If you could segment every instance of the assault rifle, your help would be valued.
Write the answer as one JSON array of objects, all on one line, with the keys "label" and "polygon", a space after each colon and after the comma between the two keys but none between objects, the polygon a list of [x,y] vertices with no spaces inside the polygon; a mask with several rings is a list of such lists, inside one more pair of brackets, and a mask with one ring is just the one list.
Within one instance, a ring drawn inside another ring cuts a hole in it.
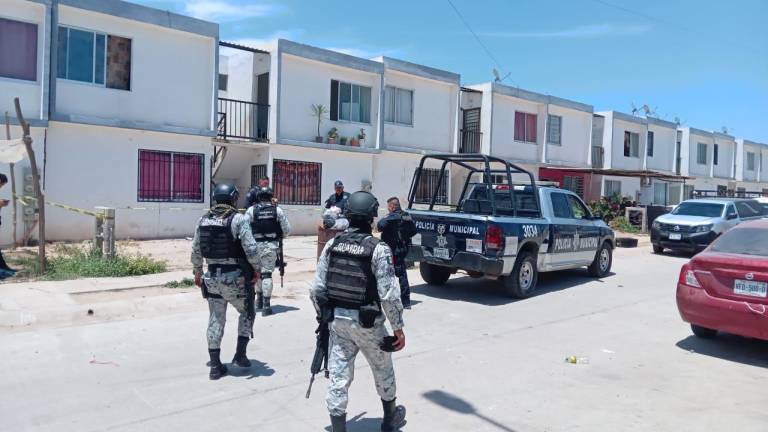
[{"label": "assault rifle", "polygon": [[317,318],[318,326],[315,331],[316,335],[316,347],[310,369],[311,377],[308,389],[305,396],[308,400],[310,396],[316,374],[323,370],[326,378],[329,377],[328,365],[330,332],[329,327],[330,322],[334,319],[334,310],[325,294],[319,294],[315,296],[320,310]]},{"label": "assault rifle", "polygon": [[283,244],[283,239],[281,235],[279,242],[278,261],[279,272],[280,276],[280,284],[281,290],[283,287],[283,282],[285,271],[285,265],[286,267],[283,250],[284,249]]},{"label": "assault rifle", "polygon": [[244,304],[247,316],[252,322],[255,318],[255,289],[253,281],[254,275],[254,270],[250,263],[246,260],[238,260],[240,266],[244,277],[245,294]]}]

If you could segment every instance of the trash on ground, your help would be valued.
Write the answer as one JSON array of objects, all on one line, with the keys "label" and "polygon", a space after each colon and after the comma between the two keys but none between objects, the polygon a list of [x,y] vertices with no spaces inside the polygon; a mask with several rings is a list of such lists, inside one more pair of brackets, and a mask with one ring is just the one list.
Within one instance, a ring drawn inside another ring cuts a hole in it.
[{"label": "trash on ground", "polygon": [[589,364],[589,358],[585,357],[584,357],[569,356],[565,358],[565,362],[567,363],[574,364]]}]

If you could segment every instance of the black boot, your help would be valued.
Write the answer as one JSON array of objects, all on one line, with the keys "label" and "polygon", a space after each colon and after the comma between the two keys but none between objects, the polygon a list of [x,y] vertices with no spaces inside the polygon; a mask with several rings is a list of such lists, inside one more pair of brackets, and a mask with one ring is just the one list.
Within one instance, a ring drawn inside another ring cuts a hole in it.
[{"label": "black boot", "polygon": [[263,296],[263,303],[262,316],[264,317],[268,316],[272,314],[272,310],[270,302],[270,297]]},{"label": "black boot", "polygon": [[236,366],[244,368],[250,368],[252,365],[249,359],[248,359],[246,351],[249,340],[248,337],[239,336],[237,342],[236,354],[231,362]]},{"label": "black boot", "polygon": [[341,414],[343,415],[335,416],[331,415],[331,432],[347,432],[346,425],[346,414]]},{"label": "black boot", "polygon": [[217,380],[227,374],[227,370],[226,366],[221,363],[220,358],[220,349],[209,349],[210,363],[210,367],[209,380]]},{"label": "black boot", "polygon": [[259,293],[256,293],[256,303],[255,310],[257,310],[258,311],[263,309],[264,305],[264,299],[261,292],[257,292]]},{"label": "black boot", "polygon": [[381,427],[381,432],[393,432],[398,430],[406,423],[405,419],[406,411],[405,407],[396,405],[396,398],[391,401],[386,401],[382,400],[384,415]]}]

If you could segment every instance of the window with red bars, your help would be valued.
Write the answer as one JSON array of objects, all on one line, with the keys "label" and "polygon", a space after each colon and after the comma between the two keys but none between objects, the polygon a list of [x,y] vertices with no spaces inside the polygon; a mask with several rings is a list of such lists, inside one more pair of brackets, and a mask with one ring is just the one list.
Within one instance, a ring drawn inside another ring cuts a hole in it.
[{"label": "window with red bars", "polygon": [[204,154],[199,154],[145,150],[141,149],[139,153],[138,174],[138,201],[159,202],[203,202],[203,184]]},{"label": "window with red bars", "polygon": [[514,136],[515,141],[523,142],[536,143],[537,139],[537,115],[523,112],[515,111]]},{"label": "window with red bars", "polygon": [[275,159],[273,163],[273,183],[275,195],[279,199],[281,204],[302,205],[321,205],[322,163],[300,161],[280,160]]}]

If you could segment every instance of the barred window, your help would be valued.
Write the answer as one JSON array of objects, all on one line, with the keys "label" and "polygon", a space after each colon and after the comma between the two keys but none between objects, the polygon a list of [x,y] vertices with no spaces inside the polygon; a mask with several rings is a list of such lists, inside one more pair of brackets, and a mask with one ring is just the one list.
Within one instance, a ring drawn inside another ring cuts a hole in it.
[{"label": "barred window", "polygon": [[275,159],[273,165],[273,181],[275,196],[279,198],[281,204],[304,205],[321,205],[321,199],[322,163],[300,161],[280,160]]},{"label": "barred window", "polygon": [[163,202],[203,202],[203,184],[204,154],[197,154],[146,150],[139,150],[138,177],[138,201]]},{"label": "barred window", "polygon": [[268,165],[264,164],[251,165],[251,188],[257,185],[260,179],[267,176],[267,166]]},{"label": "barred window", "polygon": [[[440,178],[441,169],[423,168],[416,189],[414,203],[427,204],[431,203],[432,196]],[[448,204],[448,195],[447,188],[449,175],[446,169],[442,178],[435,202],[439,204]],[[414,175],[416,176],[419,172],[419,168],[417,168]]]}]

